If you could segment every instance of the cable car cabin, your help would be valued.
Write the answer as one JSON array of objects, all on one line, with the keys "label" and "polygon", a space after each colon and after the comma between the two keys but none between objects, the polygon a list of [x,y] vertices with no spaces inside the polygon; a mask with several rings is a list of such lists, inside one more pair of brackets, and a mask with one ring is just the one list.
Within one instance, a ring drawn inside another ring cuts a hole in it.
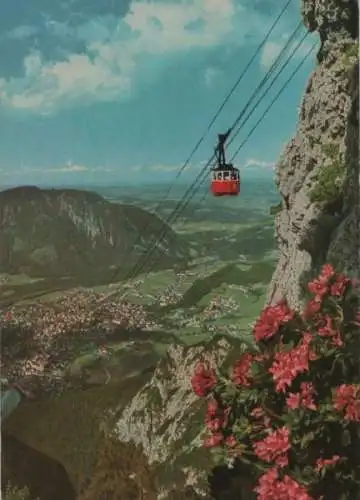
[{"label": "cable car cabin", "polygon": [[224,165],[225,168],[216,168],[212,170],[212,174],[211,191],[214,196],[236,196],[240,194],[240,179],[239,170],[235,168],[231,165]]},{"label": "cable car cabin", "polygon": [[212,174],[211,191],[214,196],[235,196],[240,194],[240,175],[239,170],[230,163],[226,163],[225,152],[225,143],[229,136],[231,131],[231,128],[224,134],[218,134],[218,144],[215,150],[215,155],[217,162],[217,166],[212,169]]}]

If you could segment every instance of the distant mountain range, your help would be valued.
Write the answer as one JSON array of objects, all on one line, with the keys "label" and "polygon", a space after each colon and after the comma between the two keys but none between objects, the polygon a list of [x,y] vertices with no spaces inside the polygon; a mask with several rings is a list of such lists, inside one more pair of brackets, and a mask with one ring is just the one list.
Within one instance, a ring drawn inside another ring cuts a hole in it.
[{"label": "distant mountain range", "polygon": [[167,234],[161,243],[162,253],[155,253],[155,257],[163,266],[181,260],[186,260],[188,256],[188,246],[159,218],[138,207],[111,203],[97,193],[75,189],[41,189],[31,185],[0,191],[0,273],[25,273],[31,276],[72,276],[97,273],[113,274],[117,265],[122,270],[122,262],[128,267],[149,247],[166,226]]},{"label": "distant mountain range", "polygon": [[[171,193],[183,192],[193,184],[199,172],[195,170],[183,173],[180,179],[176,178],[177,172],[165,173],[141,179],[117,178],[111,180],[99,178],[98,182],[88,183],[82,181],[59,183],[55,185],[41,182],[37,182],[38,186],[44,189],[50,189],[55,187],[58,189],[73,189],[97,191],[98,189],[115,190],[126,190],[128,189],[136,191],[158,191],[159,189],[164,193],[171,185]],[[251,184],[260,182],[275,187],[274,178],[274,169],[267,167],[260,167],[256,165],[240,168],[241,176],[243,180]],[[15,184],[4,185],[0,185],[0,190],[15,188]],[[210,176],[209,171],[209,178],[204,181],[204,189],[209,186]]]}]

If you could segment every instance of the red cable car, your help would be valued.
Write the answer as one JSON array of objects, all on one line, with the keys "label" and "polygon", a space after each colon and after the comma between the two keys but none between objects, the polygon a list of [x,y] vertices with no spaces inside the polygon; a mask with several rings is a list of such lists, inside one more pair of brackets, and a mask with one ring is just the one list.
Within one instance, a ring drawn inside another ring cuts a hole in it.
[{"label": "red cable car", "polygon": [[231,164],[226,163],[225,152],[225,143],[231,131],[231,128],[224,134],[218,134],[218,144],[215,150],[215,153],[217,161],[217,165],[212,171],[211,191],[214,196],[236,196],[240,194],[240,174],[238,169]]}]

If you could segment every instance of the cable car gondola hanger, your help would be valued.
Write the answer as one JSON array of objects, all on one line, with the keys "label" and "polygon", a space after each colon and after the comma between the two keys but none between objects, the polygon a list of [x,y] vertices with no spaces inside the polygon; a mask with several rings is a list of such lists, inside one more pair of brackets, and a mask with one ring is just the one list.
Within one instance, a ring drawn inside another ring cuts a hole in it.
[{"label": "cable car gondola hanger", "polygon": [[231,128],[224,134],[218,134],[218,144],[215,150],[215,155],[217,162],[216,166],[211,170],[212,174],[211,191],[214,196],[236,196],[240,194],[240,174],[238,169],[234,167],[232,163],[227,163],[225,155],[225,143],[232,130]]}]

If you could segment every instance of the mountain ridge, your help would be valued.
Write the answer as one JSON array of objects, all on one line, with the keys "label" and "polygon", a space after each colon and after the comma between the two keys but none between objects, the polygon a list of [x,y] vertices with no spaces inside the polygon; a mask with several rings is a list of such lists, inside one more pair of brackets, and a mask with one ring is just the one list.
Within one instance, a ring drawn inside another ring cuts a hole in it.
[{"label": "mountain ridge", "polygon": [[167,233],[162,243],[164,254],[163,263],[186,259],[187,255],[187,247],[170,227],[157,216],[141,208],[109,202],[98,193],[74,189],[44,189],[34,186],[21,186],[0,192],[0,272],[14,273],[25,272],[30,276],[73,275],[99,271],[105,272],[119,266],[127,260],[129,264],[136,259],[150,246],[154,238],[166,227]]}]

